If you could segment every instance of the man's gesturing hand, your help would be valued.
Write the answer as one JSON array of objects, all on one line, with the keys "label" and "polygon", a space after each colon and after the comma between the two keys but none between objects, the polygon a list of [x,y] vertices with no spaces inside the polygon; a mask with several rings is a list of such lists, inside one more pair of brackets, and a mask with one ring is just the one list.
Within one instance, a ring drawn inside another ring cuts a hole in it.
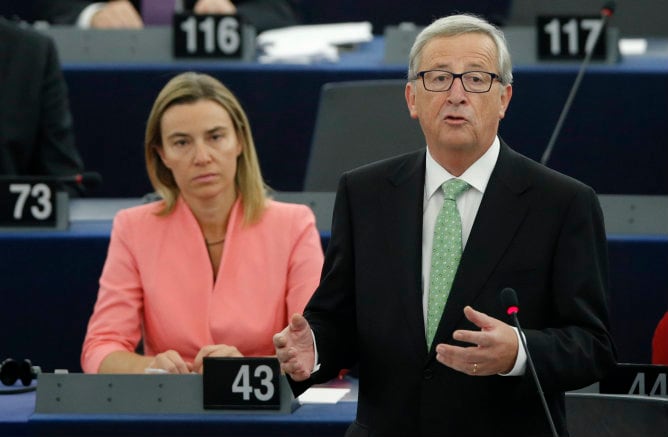
[{"label": "man's gesturing hand", "polygon": [[309,378],[313,369],[315,362],[315,356],[313,340],[311,329],[306,319],[301,314],[294,314],[291,319],[289,325],[281,332],[274,335],[273,340],[276,350],[276,354],[283,372],[287,374],[295,381],[303,381]]}]

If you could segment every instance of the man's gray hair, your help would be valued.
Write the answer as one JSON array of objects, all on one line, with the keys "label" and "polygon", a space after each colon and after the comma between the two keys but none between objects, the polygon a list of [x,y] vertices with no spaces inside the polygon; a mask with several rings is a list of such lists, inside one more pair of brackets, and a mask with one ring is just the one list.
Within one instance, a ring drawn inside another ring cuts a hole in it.
[{"label": "man's gray hair", "polygon": [[463,14],[459,15],[453,15],[441,18],[435,21],[420,32],[417,37],[411,49],[409,57],[408,80],[415,80],[418,72],[417,70],[423,48],[430,41],[434,38],[441,37],[449,37],[469,33],[481,33],[487,35],[492,38],[497,49],[498,71],[500,82],[504,85],[512,84],[513,79],[511,58],[503,32],[498,28],[483,19],[473,15]]}]

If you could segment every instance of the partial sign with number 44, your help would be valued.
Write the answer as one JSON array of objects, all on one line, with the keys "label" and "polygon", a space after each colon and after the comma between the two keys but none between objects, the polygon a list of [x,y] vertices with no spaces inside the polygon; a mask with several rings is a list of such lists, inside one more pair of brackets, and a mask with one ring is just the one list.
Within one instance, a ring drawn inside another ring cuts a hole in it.
[{"label": "partial sign with number 44", "polygon": [[211,409],[238,409],[257,410],[280,409],[280,369],[278,361],[274,358],[226,358],[208,357],[204,359],[203,382],[203,396],[204,408]]}]

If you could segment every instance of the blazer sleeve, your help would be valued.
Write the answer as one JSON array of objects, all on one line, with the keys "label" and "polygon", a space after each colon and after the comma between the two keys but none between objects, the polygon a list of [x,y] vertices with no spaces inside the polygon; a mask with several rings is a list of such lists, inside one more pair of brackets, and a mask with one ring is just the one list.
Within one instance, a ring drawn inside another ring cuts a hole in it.
[{"label": "blazer sleeve", "polygon": [[295,313],[301,314],[318,285],[323,263],[323,252],[319,234],[315,222],[315,217],[311,209],[305,206],[299,206],[293,222],[295,239],[290,255],[288,270],[286,303],[288,320]]},{"label": "blazer sleeve", "polygon": [[87,373],[97,373],[101,363],[108,354],[115,351],[135,351],[141,337],[141,317],[143,309],[143,292],[139,272],[133,250],[129,243],[131,239],[131,227],[122,210],[114,220],[108,253],[102,272],[97,300],[89,322],[81,357],[82,370]]},{"label": "blazer sleeve", "polygon": [[552,326],[542,330],[526,330],[527,343],[532,355],[536,369],[545,391],[566,391],[582,387],[602,378],[615,365],[616,355],[614,345],[609,333],[608,306],[607,300],[608,278],[607,245],[602,212],[595,193],[589,187],[578,190],[568,206],[556,244],[552,261],[552,309],[559,326]]}]

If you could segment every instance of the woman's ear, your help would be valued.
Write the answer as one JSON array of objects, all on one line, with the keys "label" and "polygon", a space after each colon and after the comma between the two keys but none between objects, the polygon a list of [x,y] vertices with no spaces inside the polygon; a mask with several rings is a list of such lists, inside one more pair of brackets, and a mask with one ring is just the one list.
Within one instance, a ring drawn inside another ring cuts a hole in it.
[{"label": "woman's ear", "polygon": [[162,161],[164,165],[165,159],[164,154],[164,150],[162,146],[160,145],[155,144],[151,146],[154,151],[155,151]]}]

